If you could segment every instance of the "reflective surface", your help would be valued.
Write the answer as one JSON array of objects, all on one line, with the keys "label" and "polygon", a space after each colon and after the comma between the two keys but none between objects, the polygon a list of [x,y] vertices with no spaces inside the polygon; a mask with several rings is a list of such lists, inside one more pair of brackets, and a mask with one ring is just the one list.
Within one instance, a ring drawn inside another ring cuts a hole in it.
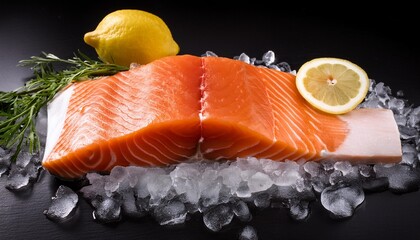
[{"label": "reflective surface", "polygon": [[[136,4],[126,3],[102,3],[97,6],[70,5],[64,6],[52,6],[40,3],[8,5],[1,3],[0,11],[0,91],[11,90],[23,84],[24,80],[31,76],[30,70],[16,66],[19,60],[48,51],[66,59],[79,50],[90,56],[96,56],[95,51],[83,42],[83,34],[94,29],[102,17],[114,10],[125,8],[134,8],[149,11],[161,17],[168,25],[181,49],[181,53],[200,55],[209,49],[220,56],[233,57],[244,52],[250,56],[260,58],[267,50],[274,50],[279,61],[286,61],[296,70],[305,62],[316,57],[326,56],[346,58],[363,67],[370,77],[391,87],[394,93],[398,90],[403,90],[407,99],[413,104],[420,105],[418,65],[420,61],[420,50],[416,38],[410,35],[414,25],[413,6],[387,6],[380,12],[373,8],[368,9],[355,6],[346,10],[307,6],[282,5],[282,9],[268,4],[250,5],[242,4],[235,7],[227,7],[222,4],[199,3],[195,5],[148,3],[143,1]],[[107,225],[96,223],[92,217],[92,210],[86,201],[80,199],[77,216],[65,224],[53,223],[43,215],[43,211],[49,207],[51,197],[61,182],[44,172],[32,190],[17,194],[5,189],[5,175],[0,180],[0,239],[102,239],[237,239],[237,233],[244,226],[235,224],[218,233],[212,233],[205,228],[198,214],[181,226],[169,227],[160,226],[149,217],[136,221],[126,220],[120,223]],[[301,223],[291,220],[285,209],[270,209],[255,211],[250,225],[254,226],[260,239],[305,239],[309,238],[328,239],[420,239],[418,224],[420,220],[420,191],[399,195],[388,192],[369,194],[352,218],[340,221],[332,220],[318,201],[312,204],[309,219]],[[394,18],[397,11],[406,11],[402,18]]]}]

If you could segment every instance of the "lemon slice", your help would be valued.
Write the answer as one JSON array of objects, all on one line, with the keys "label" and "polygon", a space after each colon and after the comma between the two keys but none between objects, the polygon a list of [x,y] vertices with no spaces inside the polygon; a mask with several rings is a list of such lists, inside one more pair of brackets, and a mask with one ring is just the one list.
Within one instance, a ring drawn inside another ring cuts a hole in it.
[{"label": "lemon slice", "polygon": [[341,114],[349,112],[358,106],[365,98],[369,88],[370,81],[365,71],[357,65],[347,60],[338,58],[317,58],[303,64],[298,71],[296,75],[296,86],[301,95],[314,107],[322,111],[333,114]]}]

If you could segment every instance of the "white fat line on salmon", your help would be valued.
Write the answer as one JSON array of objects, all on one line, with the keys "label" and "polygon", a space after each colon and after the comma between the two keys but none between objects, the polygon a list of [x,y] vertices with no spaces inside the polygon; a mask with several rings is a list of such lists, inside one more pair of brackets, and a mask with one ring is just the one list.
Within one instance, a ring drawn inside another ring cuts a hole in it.
[{"label": "white fat line on salmon", "polygon": [[[151,159],[155,159],[156,161],[161,163],[165,165],[166,163],[163,162],[157,157],[155,155],[148,152],[142,147],[140,146],[143,144],[138,142],[143,140],[143,137],[133,137],[130,141],[134,144],[129,144],[127,140],[125,142],[125,146],[129,153],[132,158],[126,156],[127,153],[125,151],[121,151],[124,158],[127,161],[131,164],[136,165],[140,165],[138,164],[132,163],[134,162],[129,160],[137,160],[141,162],[146,163],[150,166],[154,166],[155,164],[140,157],[138,157],[142,154],[137,155],[134,153],[143,153],[143,155],[151,156],[150,157]],[[137,149],[131,149],[133,148],[129,147],[134,145]]]}]

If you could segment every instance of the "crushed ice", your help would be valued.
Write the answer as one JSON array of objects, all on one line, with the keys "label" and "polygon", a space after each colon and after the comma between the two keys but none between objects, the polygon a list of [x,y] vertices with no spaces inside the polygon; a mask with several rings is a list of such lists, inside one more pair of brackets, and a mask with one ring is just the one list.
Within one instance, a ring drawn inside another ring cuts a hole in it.
[{"label": "crushed ice", "polygon": [[[416,107],[405,99],[402,91],[398,91],[394,97],[390,88],[381,82],[376,83],[373,79],[365,100],[357,108],[387,108],[392,110],[400,131],[402,146],[403,158],[400,164],[352,164],[348,162],[316,162],[292,161],[276,162],[268,159],[240,158],[233,162],[193,161],[165,168],[115,167],[108,176],[95,173],[87,174],[86,179],[88,183],[76,192],[65,186],[59,187],[49,209],[44,212],[49,219],[62,220],[71,217],[77,207],[78,194],[82,195],[93,207],[93,218],[101,222],[117,222],[124,218],[140,218],[148,215],[152,217],[161,225],[170,225],[181,224],[188,220],[190,214],[202,213],[203,224],[211,231],[217,232],[235,221],[245,224],[238,236],[239,239],[258,240],[257,232],[252,226],[251,208],[283,207],[288,209],[290,218],[302,222],[310,216],[310,206],[313,201],[319,201],[332,218],[350,218],[365,199],[365,193],[388,191],[399,193],[405,193],[418,190],[420,183],[419,161],[420,153],[420,106]],[[10,160],[11,154],[9,150],[0,148],[0,176],[6,175],[6,187],[12,191],[28,189],[37,178],[41,169],[40,154],[30,154],[24,151],[13,164]],[[243,53],[233,58],[252,64],[294,73],[286,62],[277,62],[274,52],[268,51],[260,59],[252,58]],[[46,131],[46,112],[42,111],[37,120],[37,128],[43,144]],[[214,52],[208,51],[202,56],[217,56]]]}]

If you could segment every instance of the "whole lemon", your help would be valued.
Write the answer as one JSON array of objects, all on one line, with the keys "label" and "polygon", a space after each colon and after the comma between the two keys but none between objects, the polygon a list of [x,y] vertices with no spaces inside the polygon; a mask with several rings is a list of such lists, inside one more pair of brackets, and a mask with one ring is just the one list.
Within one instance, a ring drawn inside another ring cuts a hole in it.
[{"label": "whole lemon", "polygon": [[94,31],[84,34],[84,42],[95,48],[98,55],[101,60],[108,63],[113,63],[124,66],[128,66],[132,63],[145,64],[162,57],[176,55],[179,51],[179,46],[174,40],[168,27],[162,19],[155,15],[146,11],[131,9],[123,9],[112,12],[105,16]]}]

